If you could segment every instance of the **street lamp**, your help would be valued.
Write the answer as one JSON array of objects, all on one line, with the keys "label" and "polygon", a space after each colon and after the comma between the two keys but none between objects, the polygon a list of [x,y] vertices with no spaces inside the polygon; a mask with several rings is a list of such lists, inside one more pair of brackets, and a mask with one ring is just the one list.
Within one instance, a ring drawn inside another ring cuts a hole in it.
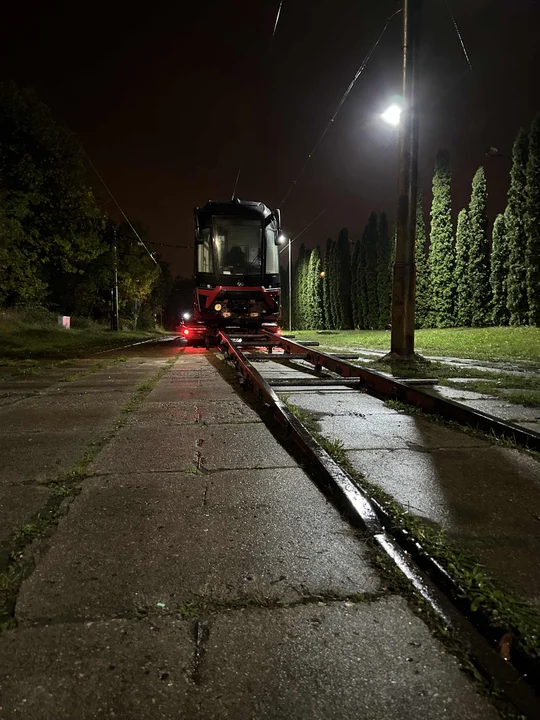
[{"label": "street lamp", "polygon": [[381,115],[381,119],[391,126],[396,127],[400,124],[400,120],[402,111],[402,108],[396,104],[391,104]]},{"label": "street lamp", "polygon": [[293,330],[292,329],[292,265],[291,248],[292,240],[287,238],[283,233],[278,238],[278,242],[281,244],[288,242],[288,297],[289,331]]}]

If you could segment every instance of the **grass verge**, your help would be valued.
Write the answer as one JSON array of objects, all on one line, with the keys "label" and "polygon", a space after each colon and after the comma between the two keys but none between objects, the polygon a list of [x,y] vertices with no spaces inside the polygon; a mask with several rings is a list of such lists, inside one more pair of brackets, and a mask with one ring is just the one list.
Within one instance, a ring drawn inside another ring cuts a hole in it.
[{"label": "grass verge", "polygon": [[[496,362],[500,361],[511,362],[523,361],[540,364],[540,328],[528,327],[491,327],[487,328],[458,328],[417,330],[415,334],[416,352],[430,355],[477,359]],[[316,340],[334,348],[351,349],[357,350],[361,348],[388,351],[390,347],[390,331],[293,331],[298,340]]]},{"label": "grass verge", "polygon": [[354,483],[381,506],[391,522],[390,531],[405,531],[412,538],[443,567],[460,589],[460,599],[468,605],[472,613],[480,612],[488,619],[495,633],[501,637],[510,632],[515,647],[535,663],[540,660],[540,614],[537,608],[506,591],[482,569],[471,553],[465,550],[438,528],[434,527],[408,511],[389,494],[358,472],[349,461],[343,445],[339,440],[330,440],[320,433],[317,415],[292,404],[283,398],[289,408],[321,445],[347,473]]},{"label": "grass verge", "polygon": [[51,324],[49,317],[34,322],[12,313],[0,313],[0,366],[28,369],[44,361],[55,361],[72,358],[84,353],[118,347],[164,335],[163,331],[114,332],[104,327],[93,324],[85,328],[63,329]]}]

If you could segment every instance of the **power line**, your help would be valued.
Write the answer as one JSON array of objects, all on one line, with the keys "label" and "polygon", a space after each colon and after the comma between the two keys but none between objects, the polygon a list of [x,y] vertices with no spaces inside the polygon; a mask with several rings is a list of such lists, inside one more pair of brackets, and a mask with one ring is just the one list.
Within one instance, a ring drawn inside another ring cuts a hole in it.
[{"label": "power line", "polygon": [[292,183],[288,191],[278,207],[281,207],[287,199],[303,174],[306,168],[337,116],[343,105],[358,79],[365,69],[373,53],[379,44],[387,29],[390,22],[398,13],[403,11],[399,9],[388,17],[384,26],[377,39],[370,49],[339,102],[335,111],[320,137],[311,151],[308,155],[306,160],[300,172],[296,178]]},{"label": "power line", "polygon": [[[323,210],[312,220],[296,236],[290,240],[290,245],[297,239],[315,223],[331,206],[328,206]],[[288,244],[278,252],[281,253],[287,248],[288,248],[289,244]]]},{"label": "power line", "polygon": [[236,193],[239,179],[241,170],[241,167],[239,167],[232,195],[232,198],[230,199],[234,200],[236,196]]},{"label": "power line", "polygon": [[160,268],[159,264],[144,242],[135,228],[119,204],[95,166],[83,147],[81,146],[83,152],[92,168],[112,199],[140,243],[144,248],[149,256],[159,269]]},{"label": "power line", "polygon": [[467,63],[472,72],[473,68],[468,54],[461,34],[454,16],[451,8],[449,0],[445,0],[445,3],[451,18],[457,35],[459,40]]},{"label": "power line", "polygon": [[275,36],[280,16],[283,3],[283,0],[280,0],[280,2],[277,14],[273,31],[272,38]]},{"label": "power line", "polygon": [[174,245],[156,242],[152,241],[147,241],[154,246],[166,247],[171,248],[191,249],[195,246],[189,245]]}]

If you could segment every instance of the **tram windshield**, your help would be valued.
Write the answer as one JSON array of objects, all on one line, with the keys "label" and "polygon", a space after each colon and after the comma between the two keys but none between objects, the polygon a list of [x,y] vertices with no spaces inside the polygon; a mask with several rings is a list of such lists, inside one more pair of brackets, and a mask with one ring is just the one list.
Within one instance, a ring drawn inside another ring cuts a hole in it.
[{"label": "tram windshield", "polygon": [[215,273],[222,275],[257,275],[261,273],[262,251],[262,223],[257,220],[245,220],[237,218],[214,218],[213,226],[214,258]]}]

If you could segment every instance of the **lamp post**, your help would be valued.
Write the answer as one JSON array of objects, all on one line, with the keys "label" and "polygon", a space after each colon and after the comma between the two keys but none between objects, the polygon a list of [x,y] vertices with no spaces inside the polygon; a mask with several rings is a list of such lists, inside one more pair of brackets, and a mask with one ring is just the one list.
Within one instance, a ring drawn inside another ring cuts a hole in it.
[{"label": "lamp post", "polygon": [[404,0],[403,11],[403,108],[400,112],[389,108],[384,115],[393,120],[399,127],[398,203],[396,223],[396,247],[393,277],[391,341],[391,357],[409,358],[414,356],[415,287],[416,275],[414,256],[416,228],[416,217],[418,162],[418,113],[416,105],[417,63],[420,29],[421,0]]},{"label": "lamp post", "polygon": [[288,317],[289,332],[292,330],[292,249],[291,251],[292,240],[281,233],[278,239],[278,243],[282,244],[288,241]]}]

